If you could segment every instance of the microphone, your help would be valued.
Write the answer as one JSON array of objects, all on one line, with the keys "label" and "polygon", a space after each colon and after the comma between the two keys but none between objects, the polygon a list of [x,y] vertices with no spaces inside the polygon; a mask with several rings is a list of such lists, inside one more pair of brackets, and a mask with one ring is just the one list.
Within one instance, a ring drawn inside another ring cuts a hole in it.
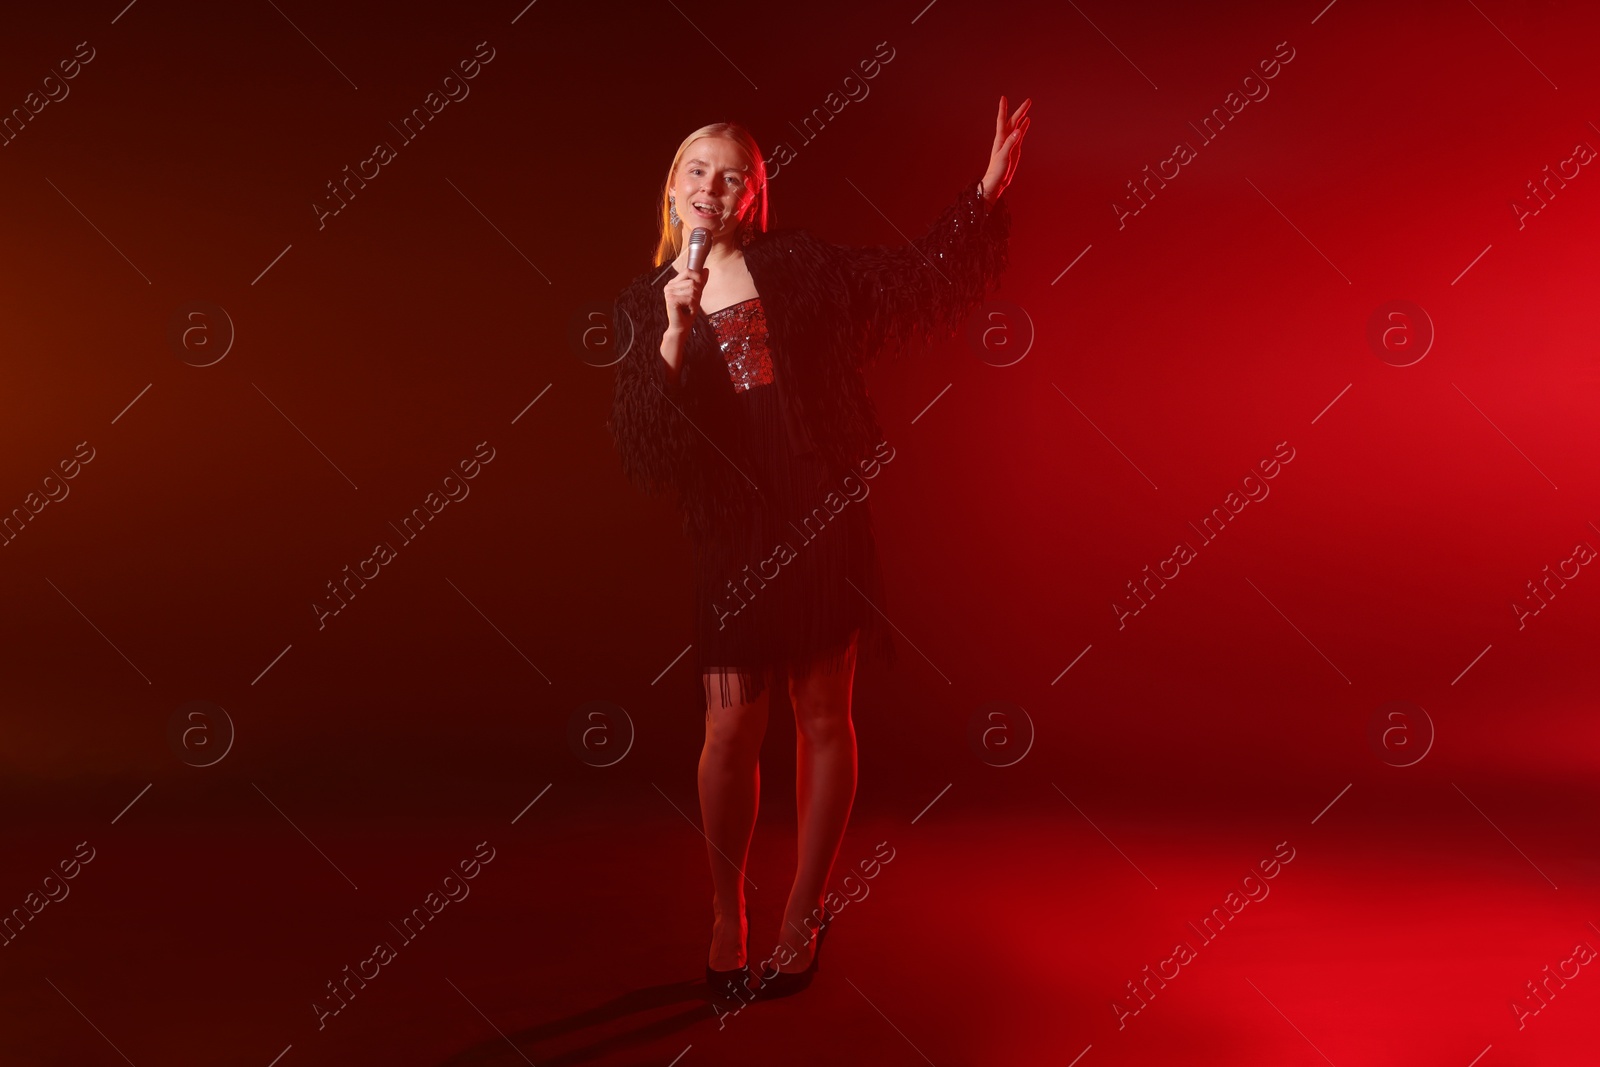
[{"label": "microphone", "polygon": [[710,231],[704,227],[695,227],[690,236],[687,266],[688,270],[697,270],[702,268],[709,248],[711,236]]}]

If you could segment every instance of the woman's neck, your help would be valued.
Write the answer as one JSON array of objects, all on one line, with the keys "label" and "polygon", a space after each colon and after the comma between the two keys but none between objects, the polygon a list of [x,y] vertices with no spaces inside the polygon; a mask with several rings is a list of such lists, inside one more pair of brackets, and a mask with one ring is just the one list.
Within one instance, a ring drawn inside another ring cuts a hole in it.
[{"label": "woman's neck", "polygon": [[[731,240],[714,239],[707,251],[705,266],[710,269],[741,260],[743,255],[742,249]],[[680,272],[686,268],[688,252],[687,236],[686,235],[679,256],[674,260],[674,265]]]}]

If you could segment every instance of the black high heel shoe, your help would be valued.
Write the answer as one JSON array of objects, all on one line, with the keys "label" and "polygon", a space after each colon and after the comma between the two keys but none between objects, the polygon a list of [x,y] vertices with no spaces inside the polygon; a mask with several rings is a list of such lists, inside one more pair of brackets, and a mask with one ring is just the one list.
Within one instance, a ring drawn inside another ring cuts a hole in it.
[{"label": "black high heel shoe", "polygon": [[761,973],[761,983],[756,992],[756,998],[764,1000],[785,997],[802,991],[809,986],[818,969],[820,954],[826,934],[830,928],[834,915],[825,912],[817,932],[812,958],[807,967],[799,972],[783,972],[775,970]]},{"label": "black high heel shoe", "polygon": [[708,964],[706,968],[706,981],[713,994],[724,998],[745,1001],[752,999],[753,995],[750,991],[751,970],[748,964],[729,970],[715,970]]}]

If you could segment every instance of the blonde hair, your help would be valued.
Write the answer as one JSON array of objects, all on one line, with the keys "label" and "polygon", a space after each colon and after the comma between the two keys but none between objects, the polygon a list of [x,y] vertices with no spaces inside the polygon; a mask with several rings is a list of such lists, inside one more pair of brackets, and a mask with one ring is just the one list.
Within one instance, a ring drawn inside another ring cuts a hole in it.
[{"label": "blonde hair", "polygon": [[749,131],[736,122],[718,122],[701,127],[685,138],[676,151],[661,191],[658,214],[659,239],[654,264],[660,266],[676,258],[682,250],[681,228],[671,224],[669,199],[678,169],[690,144],[704,137],[720,137],[734,141],[751,162],[747,174],[755,193],[754,206],[735,232],[734,240],[740,243],[767,230],[767,181],[764,159],[757,143]]}]

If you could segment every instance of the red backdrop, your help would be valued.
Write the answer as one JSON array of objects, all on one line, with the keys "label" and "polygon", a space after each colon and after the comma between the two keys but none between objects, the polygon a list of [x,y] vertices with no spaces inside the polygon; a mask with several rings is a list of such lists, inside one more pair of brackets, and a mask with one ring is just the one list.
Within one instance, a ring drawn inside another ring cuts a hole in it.
[{"label": "red backdrop", "polygon": [[[1344,1062],[1541,1063],[1593,1047],[1594,1004],[1573,946],[1599,944],[1594,842],[1596,550],[1595,176],[1594,11],[1579,3],[1169,7],[836,3],[741,10],[711,5],[219,6],[116,1],[13,20],[0,45],[0,189],[8,204],[0,477],[7,862],[0,906],[30,908],[49,871],[74,894],[17,920],[3,961],[14,1061],[90,1063],[238,1055],[238,1062],[445,1062],[487,1039],[480,1058],[541,1061],[542,1023],[645,981],[627,947],[645,925],[671,930],[649,980],[697,971],[706,887],[693,786],[703,699],[689,658],[688,550],[670,506],[626,486],[604,426],[613,375],[590,315],[649,261],[655,198],[678,140],[710,120],[744,121],[778,160],[769,220],[854,245],[916,236],[986,165],[997,96],[1032,97],[1034,122],[1013,187],[1011,263],[993,303],[929,359],[877,367],[868,382],[895,456],[871,488],[901,662],[857,677],[862,783],[841,869],[885,839],[912,858],[880,916],[882,981],[788,1010],[858,1026],[857,1055],[945,1062]],[[488,905],[331,1035],[307,1007],[324,983],[483,839],[512,861],[485,864]],[[1283,841],[1295,849],[1249,933],[1207,949],[1131,1021],[1128,987]],[[792,836],[791,751],[771,740],[762,830]],[[646,1061],[729,1054],[676,1031]],[[772,845],[769,897],[780,896],[786,846]],[[505,990],[503,1011],[456,1012]],[[445,997],[453,1020],[406,1007]],[[95,857],[60,881],[80,841]],[[327,587],[365,565],[340,602]]]}]

